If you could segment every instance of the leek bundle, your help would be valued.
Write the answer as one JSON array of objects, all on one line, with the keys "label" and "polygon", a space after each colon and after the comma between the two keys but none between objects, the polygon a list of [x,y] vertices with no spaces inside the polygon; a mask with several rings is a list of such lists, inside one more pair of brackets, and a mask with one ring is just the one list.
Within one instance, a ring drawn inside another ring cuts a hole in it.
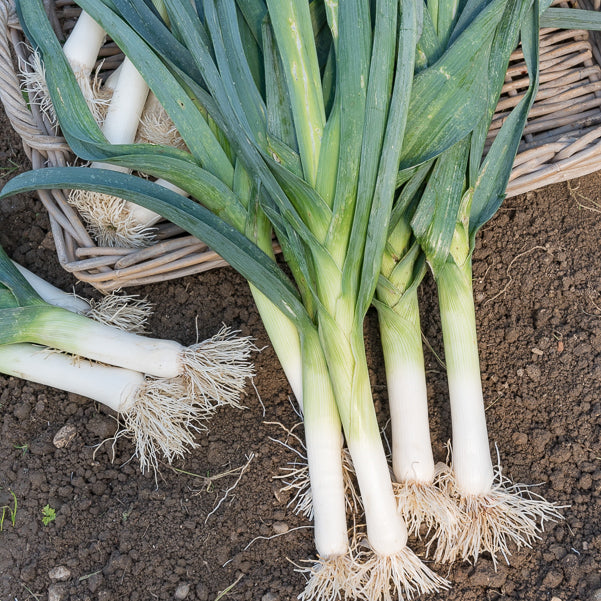
[{"label": "leek bundle", "polygon": [[[254,375],[248,360],[253,347],[248,338],[235,337],[225,328],[211,339],[186,348],[176,342],[148,338],[97,321],[76,312],[90,306],[82,300],[63,294],[31,274],[25,277],[0,248],[0,372],[77,393],[107,405],[124,417],[124,432],[134,437],[142,470],[148,467],[157,468],[157,450],[169,461],[195,445],[194,432],[207,428],[203,423],[220,405],[240,406],[239,401],[246,379]],[[135,313],[138,317],[141,312],[139,306]]]},{"label": "leek bundle", "polygon": [[[14,178],[2,195],[30,189],[59,187],[91,190],[127,199],[158,213],[206,242],[251,283],[265,325],[303,406],[318,559],[309,569],[310,578],[302,599],[332,599],[342,595],[371,600],[410,596],[446,587],[446,582],[427,568],[406,546],[408,531],[397,503],[373,405],[363,340],[363,320],[378,287],[379,303],[393,305],[381,275],[404,294],[418,284],[423,268],[416,245],[406,289],[397,280],[396,266],[382,261],[386,248],[395,248],[395,236],[406,237],[406,232],[396,231],[395,191],[399,181],[416,186],[421,165],[439,160],[443,172],[463,183],[465,149],[480,140],[506,47],[517,44],[520,20],[508,36],[508,15],[521,11],[527,36],[537,31],[538,3],[512,2],[423,3],[413,0],[322,2],[259,0],[205,0],[192,4],[166,0],[166,20],[142,0],[80,1],[82,8],[100,23],[130,59],[163,106],[185,142],[186,149],[138,144],[110,145],[90,114],[37,0],[19,0],[20,16],[45,63],[49,91],[65,138],[81,159],[119,165],[171,181],[202,206],[154,183],[114,171],[72,168],[50,169]],[[348,539],[342,470],[342,431],[352,458],[365,512],[366,534]],[[438,244],[435,258],[413,221],[413,232],[440,283],[447,259],[457,255],[454,244]],[[275,232],[294,282],[276,265],[271,248],[271,231]],[[453,237],[457,220],[454,214],[443,229]],[[422,199],[415,213],[432,217]],[[290,334],[288,347],[276,322]],[[469,176],[479,172],[475,157]],[[534,81],[537,66],[530,64]]]}]

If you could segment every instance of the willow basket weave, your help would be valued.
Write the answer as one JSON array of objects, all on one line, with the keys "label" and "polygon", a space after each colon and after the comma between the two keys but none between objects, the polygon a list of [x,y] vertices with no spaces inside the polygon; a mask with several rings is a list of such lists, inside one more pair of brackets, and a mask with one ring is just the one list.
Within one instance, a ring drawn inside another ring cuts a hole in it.
[{"label": "willow basket weave", "polygon": [[[547,30],[541,30],[541,83],[513,169],[507,195],[514,196],[549,184],[582,176],[601,168],[601,37],[583,31]],[[165,222],[158,224],[158,243],[145,249],[99,247],[89,236],[79,216],[67,202],[63,190],[38,191],[40,199],[48,211],[59,262],[66,270],[103,291],[177,278],[225,265],[224,261],[204,244],[173,225]],[[10,121],[21,138],[34,169],[68,164],[74,160],[69,148],[36,107],[28,107],[21,92],[19,71],[29,62],[29,52],[10,0],[0,0],[0,97]],[[521,100],[528,84],[527,72],[521,51],[517,50],[512,57],[502,95],[489,136],[490,143],[510,110]],[[69,0],[43,0],[59,38],[65,39],[80,10]],[[103,69],[110,69],[116,64],[118,48],[108,43],[103,50]],[[578,0],[579,7],[600,10],[601,0]],[[568,7],[567,2],[554,2],[559,6]]]}]

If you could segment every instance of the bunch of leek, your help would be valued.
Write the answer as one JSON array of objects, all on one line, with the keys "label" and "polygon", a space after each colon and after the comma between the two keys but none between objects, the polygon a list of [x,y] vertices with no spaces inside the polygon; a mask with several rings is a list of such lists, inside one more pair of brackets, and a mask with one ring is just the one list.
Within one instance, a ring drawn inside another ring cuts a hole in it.
[{"label": "bunch of leek", "polygon": [[[154,184],[119,173],[71,169],[51,170],[15,179],[4,192],[55,186],[91,189],[123,197],[156,211],[207,242],[254,285],[264,318],[268,314],[296,328],[291,362],[302,356],[302,396],[314,508],[316,541],[319,556],[304,598],[333,598],[341,592],[367,599],[389,598],[391,588],[403,596],[445,585],[406,549],[407,530],[398,511],[372,402],[363,345],[362,323],[378,282],[399,172],[454,151],[483,123],[477,116],[488,109],[489,94],[478,95],[479,85],[495,87],[489,80],[489,59],[509,3],[499,0],[446,6],[437,12],[437,21],[450,23],[440,58],[414,76],[414,69],[431,44],[421,2],[378,0],[372,8],[361,1],[335,3],[218,2],[207,0],[194,6],[169,0],[165,3],[170,27],[142,0],[115,0],[111,4],[82,0],[80,5],[107,30],[142,74],[178,129],[189,151],[140,145],[110,146],[85,109],[79,90],[57,52],[57,45],[36,0],[21,0],[19,8],[30,38],[38,46],[47,68],[50,92],[64,133],[74,151],[85,160],[109,162],[168,179],[204,204],[204,208]],[[368,547],[349,549],[344,512],[340,445],[341,423],[354,462],[366,514]],[[278,269],[265,246],[273,226],[297,287]],[[539,8],[517,3],[530,15]],[[278,340],[278,331],[267,324],[270,335]]]},{"label": "bunch of leek", "polygon": [[101,323],[78,313],[88,305],[80,299],[73,300],[70,295],[58,294],[55,289],[31,274],[25,277],[0,248],[0,372],[73,392],[105,404],[119,413],[124,419],[123,433],[133,436],[142,469],[158,467],[157,450],[169,461],[183,454],[186,448],[197,446],[193,434],[206,426],[202,424],[218,406],[226,404],[239,406],[239,401],[246,379],[254,375],[248,359],[253,347],[248,338],[234,336],[225,329],[211,339],[186,348],[176,342],[149,338]]}]

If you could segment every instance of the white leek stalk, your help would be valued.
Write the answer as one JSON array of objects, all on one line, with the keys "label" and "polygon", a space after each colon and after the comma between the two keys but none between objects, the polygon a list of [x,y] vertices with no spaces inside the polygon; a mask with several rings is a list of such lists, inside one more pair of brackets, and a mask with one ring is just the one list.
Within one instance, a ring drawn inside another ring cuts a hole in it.
[{"label": "white leek stalk", "polygon": [[461,512],[450,494],[436,485],[448,477],[448,467],[441,463],[435,465],[431,445],[428,411],[427,392],[417,298],[417,291],[415,287],[406,293],[393,309],[379,305],[380,331],[385,364],[391,422],[393,470],[395,478],[394,487],[400,511],[406,521],[410,533],[419,537],[420,525],[425,524],[429,533],[428,551],[431,545],[444,549],[455,537],[461,522]]},{"label": "white leek stalk", "polygon": [[89,303],[84,299],[74,294],[67,293],[51,284],[26,268],[12,260],[13,264],[42,299],[49,304],[61,307],[75,313],[84,315],[88,313],[91,307]]},{"label": "white leek stalk", "polygon": [[100,84],[92,73],[98,58],[99,52],[105,40],[106,34],[103,28],[90,17],[87,12],[83,11],[63,47],[63,51],[73,71],[82,93],[96,120],[100,121],[106,105],[106,101],[102,99],[99,92]]},{"label": "white leek stalk", "polygon": [[197,447],[193,433],[203,428],[200,419],[206,417],[200,407],[190,402],[179,382],[145,377],[136,371],[94,363],[81,358],[50,350],[36,345],[23,343],[0,345],[0,372],[9,375],[81,395],[106,405],[120,414],[123,420],[123,426],[116,436],[126,435],[133,438],[142,471],[149,467],[156,470],[158,463],[157,451],[161,453],[169,462],[182,455],[187,449]]},{"label": "white leek stalk", "polygon": [[266,297],[253,286],[250,285],[254,301],[261,316],[262,321],[278,359],[283,369],[289,384],[302,412],[303,412],[303,369],[300,339],[296,328],[292,322]]},{"label": "white leek stalk", "polygon": [[[100,244],[111,246],[145,246],[153,239],[153,231],[147,224],[156,222],[158,216],[153,212],[115,197],[94,192],[73,191],[69,199],[70,203],[76,207],[88,225],[90,231]],[[147,84],[129,59],[125,58],[121,66],[106,115],[102,124],[102,131],[110,144],[130,144],[134,142],[140,119],[149,91]],[[93,162],[90,167],[98,167],[127,173],[128,168]]]},{"label": "white leek stalk", "polygon": [[314,524],[314,537],[319,560],[305,570],[310,577],[304,592],[298,597],[303,600],[318,599],[331,599],[339,597],[342,591],[354,596],[358,593],[357,567],[350,553],[347,530],[345,504],[345,489],[342,460],[342,437],[341,426],[326,363],[316,332],[308,331],[303,334],[303,381],[305,438],[309,470]]},{"label": "white leek stalk", "polygon": [[437,487],[437,481],[449,472],[445,464],[435,464],[431,446],[426,378],[422,344],[417,290],[425,272],[423,257],[418,245],[412,242],[409,224],[402,217],[389,235],[381,269],[380,283],[377,289],[377,299],[374,303],[378,311],[381,339],[385,365],[392,434],[392,460],[395,479],[394,486],[400,510],[411,534],[418,536],[423,522],[429,533],[428,551],[432,543],[446,548],[448,540],[453,539],[461,517],[457,505],[449,494]]},{"label": "white leek stalk", "polygon": [[[355,576],[361,581],[361,593],[365,599],[378,599],[383,595],[387,595],[390,587],[400,595],[404,595],[411,591],[420,594],[436,591],[449,585],[445,579],[431,571],[407,546],[407,527],[398,509],[373,404],[363,342],[363,330],[355,327],[348,339],[331,320],[322,317],[320,321],[320,337],[326,355],[332,383],[361,495],[365,516],[369,546],[358,554],[357,561],[361,566],[360,573]],[[343,311],[343,303],[338,303],[338,308]]]}]

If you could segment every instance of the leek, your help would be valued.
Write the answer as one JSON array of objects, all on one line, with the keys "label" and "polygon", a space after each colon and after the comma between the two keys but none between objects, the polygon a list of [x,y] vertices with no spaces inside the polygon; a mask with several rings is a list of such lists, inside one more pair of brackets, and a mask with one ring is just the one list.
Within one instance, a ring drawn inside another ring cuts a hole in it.
[{"label": "leek", "polygon": [[16,267],[35,291],[45,302],[91,318],[98,322],[113,326],[123,330],[139,334],[144,333],[146,324],[151,312],[151,304],[145,299],[139,299],[132,295],[118,295],[113,293],[102,297],[100,301],[88,300],[73,293],[68,293],[56,287],[17,263],[13,262]]},{"label": "leek", "polygon": [[425,273],[425,259],[412,235],[407,214],[398,214],[420,189],[425,176],[431,171],[431,164],[426,164],[411,180],[397,201],[383,259],[380,278],[374,303],[378,311],[380,333],[384,358],[391,422],[392,444],[392,465],[395,478],[394,488],[400,510],[408,525],[410,533],[419,536],[421,523],[425,523],[430,537],[428,547],[435,542],[454,540],[462,516],[453,498],[437,485],[449,475],[445,464],[435,464],[430,439],[426,378],[422,345],[417,290]]}]

